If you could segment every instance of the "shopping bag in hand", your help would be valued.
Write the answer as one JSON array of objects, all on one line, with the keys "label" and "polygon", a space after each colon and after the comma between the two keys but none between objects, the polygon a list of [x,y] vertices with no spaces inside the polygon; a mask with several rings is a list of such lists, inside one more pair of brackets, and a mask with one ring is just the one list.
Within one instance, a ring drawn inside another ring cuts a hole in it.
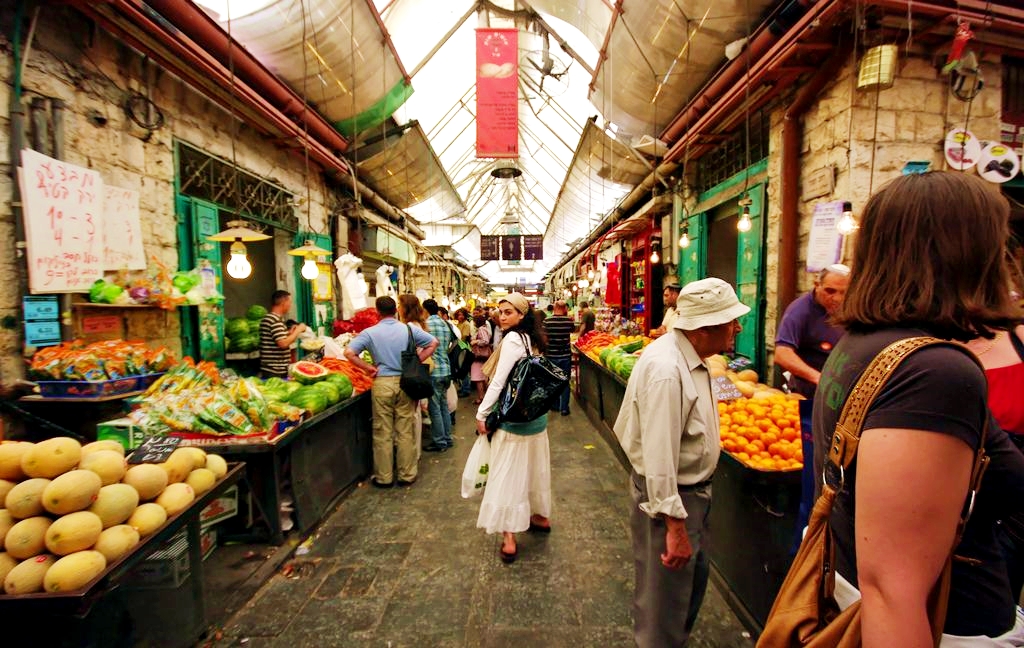
[{"label": "shopping bag in hand", "polygon": [[471,451],[462,475],[462,498],[469,498],[482,494],[487,481],[489,469],[490,443],[486,436],[479,435]]}]

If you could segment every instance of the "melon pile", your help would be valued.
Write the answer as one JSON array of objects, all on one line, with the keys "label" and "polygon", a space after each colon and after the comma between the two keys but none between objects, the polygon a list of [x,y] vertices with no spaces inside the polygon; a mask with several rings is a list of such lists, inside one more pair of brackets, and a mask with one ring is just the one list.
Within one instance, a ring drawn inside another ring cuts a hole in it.
[{"label": "melon pile", "polygon": [[223,457],[208,454],[197,448],[177,448],[163,464],[127,465],[123,448],[117,441],[98,441],[84,446],[69,437],[58,437],[38,443],[0,442],[0,581],[7,596],[46,591],[52,593],[74,591],[84,586],[143,539],[159,530],[170,517],[188,507],[196,497],[210,490],[228,471]]}]

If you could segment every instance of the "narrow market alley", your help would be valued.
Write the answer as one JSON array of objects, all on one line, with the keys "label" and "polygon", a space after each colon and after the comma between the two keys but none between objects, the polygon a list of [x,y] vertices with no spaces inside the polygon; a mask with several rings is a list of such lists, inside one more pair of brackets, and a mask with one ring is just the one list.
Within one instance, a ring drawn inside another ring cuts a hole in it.
[{"label": "narrow market alley", "polygon": [[[422,455],[419,478],[412,487],[381,490],[363,484],[347,496],[316,532],[308,554],[297,557],[292,579],[278,573],[223,627],[224,637],[216,646],[362,647],[563,646],[627,647],[633,645],[630,612],[633,570],[630,552],[626,474],[609,447],[578,408],[570,417],[553,416],[549,420],[555,510],[551,535],[519,534],[519,560],[504,566],[498,558],[500,535],[488,536],[474,527],[480,500],[463,500],[459,491],[461,472],[473,440],[470,400],[462,398],[454,433],[457,444],[452,452]],[[712,581],[690,644],[694,648],[745,648],[754,645]]]}]

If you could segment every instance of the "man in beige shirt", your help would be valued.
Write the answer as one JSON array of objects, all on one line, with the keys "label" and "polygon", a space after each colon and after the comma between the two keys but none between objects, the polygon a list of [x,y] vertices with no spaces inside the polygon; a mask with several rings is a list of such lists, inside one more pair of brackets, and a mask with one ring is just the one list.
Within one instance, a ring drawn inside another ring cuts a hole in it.
[{"label": "man in beige shirt", "polygon": [[673,328],[646,348],[630,376],[614,430],[632,466],[631,489],[634,505],[630,516],[635,566],[634,633],[638,648],[669,648],[685,646],[705,594],[709,573],[707,549],[712,478],[719,458],[719,416],[704,358],[731,349],[736,334],[741,330],[738,318],[750,312],[729,284],[714,277],[684,285],[678,298]]}]

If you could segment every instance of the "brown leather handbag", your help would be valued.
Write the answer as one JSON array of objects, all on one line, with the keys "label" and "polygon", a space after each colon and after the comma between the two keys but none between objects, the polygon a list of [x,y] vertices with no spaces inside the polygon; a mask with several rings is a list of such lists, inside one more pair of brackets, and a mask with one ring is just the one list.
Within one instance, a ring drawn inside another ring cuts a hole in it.
[{"label": "brown leather handbag", "polygon": [[[807,532],[771,610],[763,631],[757,643],[757,648],[852,648],[861,646],[860,605],[859,600],[841,612],[835,598],[834,544],[828,522],[837,492],[843,489],[844,474],[856,455],[864,418],[870,406],[900,363],[914,352],[926,346],[947,345],[965,352],[977,362],[977,358],[962,346],[930,337],[914,337],[898,341],[885,348],[869,365],[852,390],[845,404],[831,440],[827,461],[839,476],[839,485],[831,486],[827,479],[811,513]],[[934,643],[938,647],[946,617],[953,551],[959,543],[988,461],[984,451],[985,429],[973,465],[967,505],[961,515],[954,542],[940,577],[929,596],[928,608]]]}]

